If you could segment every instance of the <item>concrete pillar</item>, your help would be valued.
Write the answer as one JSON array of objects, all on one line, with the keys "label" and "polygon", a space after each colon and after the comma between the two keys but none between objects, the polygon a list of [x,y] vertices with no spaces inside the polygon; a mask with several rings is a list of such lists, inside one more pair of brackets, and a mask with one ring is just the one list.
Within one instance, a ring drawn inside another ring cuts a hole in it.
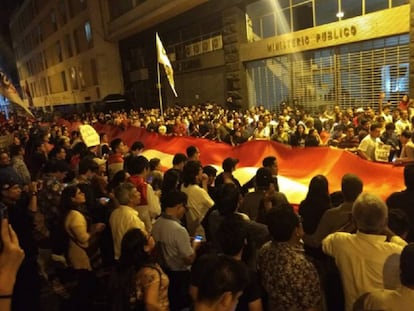
[{"label": "concrete pillar", "polygon": [[223,44],[225,63],[225,71],[227,86],[226,85],[227,96],[232,96],[233,102],[247,109],[248,104],[247,100],[246,75],[245,69],[243,63],[240,62],[239,49],[240,44],[246,42],[247,38],[246,31],[245,12],[238,6],[233,6],[222,11],[223,21]]},{"label": "concrete pillar", "polygon": [[409,44],[409,96],[412,97],[414,96],[414,0],[410,0],[410,31],[409,35],[410,39]]}]

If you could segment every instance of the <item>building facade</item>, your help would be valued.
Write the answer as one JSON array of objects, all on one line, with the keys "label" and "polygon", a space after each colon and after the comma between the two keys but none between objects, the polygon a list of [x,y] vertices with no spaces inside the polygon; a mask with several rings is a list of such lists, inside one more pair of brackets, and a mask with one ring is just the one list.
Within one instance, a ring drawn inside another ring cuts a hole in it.
[{"label": "building facade", "polygon": [[[230,95],[235,103],[245,108],[261,104],[270,109],[278,109],[283,101],[312,108],[323,105],[366,106],[376,104],[380,92],[385,92],[386,99],[396,101],[410,90],[410,17],[411,5],[408,0],[156,0],[52,0],[27,0],[11,23],[14,44],[22,86],[29,90],[35,105],[41,105],[48,102],[75,103],[88,100],[96,101],[108,94],[117,93],[125,94],[134,106],[156,107],[159,102],[157,86],[157,64],[155,46],[155,32],[159,33],[174,68],[176,89],[179,97],[175,99],[161,68],[161,87],[164,104],[199,104],[211,101],[223,104]],[[34,16],[28,16],[28,11],[35,12]]]},{"label": "building facade", "polygon": [[[409,93],[409,59],[410,5],[407,0],[304,0],[217,1],[210,0],[176,16],[135,32],[130,29],[124,36],[118,32],[116,37],[120,39],[120,53],[122,58],[124,79],[130,96],[148,103],[157,103],[154,37],[155,30],[159,32],[169,55],[173,62],[178,99],[174,99],[164,79],[163,84],[163,96],[169,103],[180,102],[187,104],[196,104],[208,101],[223,103],[228,96],[242,106],[247,107],[261,104],[270,109],[277,109],[281,102],[295,103],[312,108],[322,105],[365,106],[376,104],[380,92],[385,92],[387,100],[398,101],[403,94]],[[109,7],[114,17],[112,28],[123,19],[133,20],[134,9],[138,12],[142,4],[129,0],[121,2],[130,4],[131,9],[121,12]]]},{"label": "building facade", "polygon": [[10,28],[20,81],[26,102],[35,107],[50,108],[63,105],[78,104],[86,105],[100,101],[108,94],[123,94],[123,85],[118,44],[106,39],[104,30],[100,5],[99,1],[75,0],[26,0],[11,19]]}]

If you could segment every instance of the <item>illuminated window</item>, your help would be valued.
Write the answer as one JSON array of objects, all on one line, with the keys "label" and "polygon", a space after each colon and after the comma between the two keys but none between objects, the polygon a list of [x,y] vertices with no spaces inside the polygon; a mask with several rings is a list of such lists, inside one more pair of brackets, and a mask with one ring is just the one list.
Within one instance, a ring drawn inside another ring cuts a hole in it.
[{"label": "illuminated window", "polygon": [[84,26],[86,39],[89,43],[92,41],[92,33],[91,26],[89,21],[87,21]]}]

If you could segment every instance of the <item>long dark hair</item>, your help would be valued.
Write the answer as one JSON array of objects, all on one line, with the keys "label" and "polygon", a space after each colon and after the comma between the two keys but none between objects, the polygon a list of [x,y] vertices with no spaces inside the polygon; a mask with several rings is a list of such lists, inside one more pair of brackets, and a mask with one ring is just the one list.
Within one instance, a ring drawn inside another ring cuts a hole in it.
[{"label": "long dark hair", "polygon": [[64,219],[71,210],[77,210],[81,212],[82,214],[84,213],[83,208],[84,207],[75,204],[72,200],[76,195],[78,189],[79,189],[77,185],[70,185],[72,186],[67,186],[62,192],[61,196],[59,209]]},{"label": "long dark hair", "polygon": [[59,209],[61,217],[60,216],[61,220],[62,225],[63,225],[67,216],[71,210],[76,210],[80,212],[85,218],[89,229],[91,222],[90,216],[84,205],[79,205],[75,204],[72,200],[76,195],[76,194],[79,188],[80,191],[80,188],[76,185],[70,185],[65,188],[62,192],[61,196]]},{"label": "long dark hair", "polygon": [[301,203],[299,207],[299,213],[303,218],[303,226],[305,233],[312,234],[316,229],[316,227],[320,220],[323,214],[327,209],[331,208],[331,202],[329,192],[329,188],[328,181],[326,177],[322,175],[315,175],[311,180],[306,198]]},{"label": "long dark hair", "polygon": [[184,166],[182,174],[183,182],[183,186],[187,187],[190,185],[196,184],[197,182],[196,178],[202,168],[202,164],[198,161],[188,161]]},{"label": "long dark hair", "polygon": [[109,287],[111,294],[112,305],[111,310],[114,311],[119,311],[130,310],[130,301],[131,295],[135,296],[135,281],[137,272],[144,266],[152,263],[151,257],[144,249],[148,242],[148,240],[144,233],[139,229],[135,228],[128,231],[124,236],[121,243],[121,255],[118,264],[111,277]]}]

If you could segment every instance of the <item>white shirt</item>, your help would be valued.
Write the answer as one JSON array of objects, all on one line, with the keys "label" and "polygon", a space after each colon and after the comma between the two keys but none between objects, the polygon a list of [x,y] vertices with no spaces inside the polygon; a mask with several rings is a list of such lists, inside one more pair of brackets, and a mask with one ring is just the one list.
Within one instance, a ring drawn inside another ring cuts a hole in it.
[{"label": "white shirt", "polygon": [[388,115],[383,112],[381,115],[384,119],[385,120],[385,124],[388,123],[393,123],[393,119],[391,114],[388,114]]},{"label": "white shirt", "polygon": [[144,223],[145,223],[145,227],[148,232],[151,232],[152,228],[152,223],[155,218],[159,215],[161,214],[161,208],[159,198],[155,193],[151,185],[147,183],[147,205],[141,205],[137,206],[137,209],[139,213],[139,216]]},{"label": "white shirt", "polygon": [[139,213],[131,207],[123,205],[121,205],[111,213],[109,221],[111,228],[113,239],[114,251],[114,255],[115,259],[119,259],[121,252],[121,245],[122,239],[126,232],[131,229],[136,228],[140,229],[146,233],[145,223],[139,218]]},{"label": "white shirt", "polygon": [[411,139],[402,147],[402,149],[400,157],[401,158],[407,159],[414,160],[414,144]]},{"label": "white shirt", "polygon": [[391,242],[386,242],[386,236],[380,235],[365,234],[360,232],[353,234],[342,232],[336,232],[327,236],[322,242],[322,248],[325,253],[335,258],[336,264],[340,272],[344,290],[346,310],[351,311],[354,303],[359,297],[365,293],[380,289],[396,289],[400,284],[399,258],[403,248],[407,243],[397,236],[392,237]]},{"label": "white shirt", "polygon": [[187,226],[190,236],[194,236],[198,234],[205,236],[204,230],[200,224],[207,212],[214,204],[214,202],[209,195],[204,189],[197,185],[190,185],[186,188],[183,184],[180,190],[187,194],[188,198],[187,205],[189,209],[187,213]]},{"label": "white shirt", "polygon": [[405,120],[399,119],[399,120],[395,122],[395,131],[398,136],[405,130],[407,130],[411,131],[411,124],[409,120]]},{"label": "white shirt", "polygon": [[362,151],[367,157],[370,161],[375,161],[375,150],[377,146],[380,142],[380,139],[378,138],[374,138],[369,134],[363,138],[360,143],[358,147],[358,150]]},{"label": "white shirt", "polygon": [[367,311],[385,310],[388,311],[412,311],[414,308],[414,290],[403,286],[395,290],[379,290],[371,293],[365,298],[364,303],[364,310]]}]

